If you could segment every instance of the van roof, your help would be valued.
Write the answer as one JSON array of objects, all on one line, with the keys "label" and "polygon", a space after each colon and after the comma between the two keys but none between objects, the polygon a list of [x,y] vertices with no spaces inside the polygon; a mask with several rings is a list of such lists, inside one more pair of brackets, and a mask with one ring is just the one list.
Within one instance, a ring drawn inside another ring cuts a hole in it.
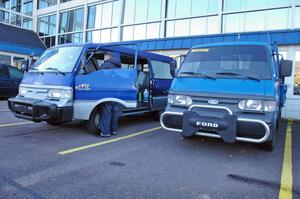
[{"label": "van roof", "polygon": [[261,42],[225,42],[223,43],[217,43],[207,44],[199,45],[192,47],[194,49],[195,48],[212,47],[230,46],[234,46],[241,45],[239,46],[246,45],[253,45],[264,46],[266,47],[271,46],[267,43]]},{"label": "van roof", "polygon": [[[123,47],[121,47],[119,43],[118,45],[111,43],[113,44],[106,44],[88,43],[80,43],[76,44],[72,43],[73,44],[66,44],[58,45],[54,47],[51,48],[54,48],[68,46],[79,46],[85,48],[95,48],[100,47],[98,48],[110,51],[113,51],[130,55],[134,56],[135,54],[135,49]],[[165,56],[149,52],[141,51],[138,50],[138,56],[139,56],[153,60],[170,63],[170,62],[174,61],[173,59],[167,56]]]}]

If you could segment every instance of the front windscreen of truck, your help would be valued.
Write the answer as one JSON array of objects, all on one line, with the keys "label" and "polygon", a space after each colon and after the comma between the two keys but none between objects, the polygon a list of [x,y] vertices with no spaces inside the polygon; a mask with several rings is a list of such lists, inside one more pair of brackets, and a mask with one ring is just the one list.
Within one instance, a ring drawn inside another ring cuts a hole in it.
[{"label": "front windscreen of truck", "polygon": [[82,47],[74,46],[70,46],[72,47],[60,47],[48,49],[40,58],[30,69],[30,72],[52,72],[67,73],[72,72],[77,61],[82,51]]},{"label": "front windscreen of truck", "polygon": [[234,45],[236,46],[216,46],[210,47],[196,48],[192,49],[185,59],[178,73],[177,77],[195,77],[215,79],[222,78],[231,78],[249,79],[258,81],[272,78],[272,71],[269,57],[267,48],[265,46],[253,45],[244,45],[240,46]]}]

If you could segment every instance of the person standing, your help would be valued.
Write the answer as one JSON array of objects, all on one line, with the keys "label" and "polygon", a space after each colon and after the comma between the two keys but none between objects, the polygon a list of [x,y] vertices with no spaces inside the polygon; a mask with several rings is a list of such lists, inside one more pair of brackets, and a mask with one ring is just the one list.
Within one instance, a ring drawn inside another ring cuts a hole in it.
[{"label": "person standing", "polygon": [[[111,135],[115,135],[117,134],[118,126],[118,120],[122,113],[123,106],[120,104],[116,102],[106,102],[101,106],[99,115],[100,135],[103,137],[110,137]],[[104,56],[104,63],[101,65],[100,70],[111,69],[121,69],[121,63],[120,54],[118,53],[106,53]]]}]

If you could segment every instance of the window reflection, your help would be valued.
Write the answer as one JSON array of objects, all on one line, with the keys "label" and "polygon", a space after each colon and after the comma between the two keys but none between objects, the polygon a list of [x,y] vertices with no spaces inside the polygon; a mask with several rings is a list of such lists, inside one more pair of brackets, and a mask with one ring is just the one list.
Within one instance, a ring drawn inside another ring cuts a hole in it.
[{"label": "window reflection", "polygon": [[149,39],[158,38],[160,37],[160,23],[152,23],[148,24],[144,24],[132,26],[127,26],[123,28],[123,39],[124,41],[135,40]]},{"label": "window reflection", "polygon": [[41,37],[42,36],[54,35],[56,30],[56,15],[52,15],[50,16],[42,17],[38,19],[38,33]]},{"label": "window reflection", "polygon": [[227,11],[233,11],[250,10],[261,9],[275,7],[279,7],[290,6],[292,2],[290,1],[292,0],[224,0],[224,10]]},{"label": "window reflection", "polygon": [[0,22],[7,23],[9,23],[9,12],[4,11],[0,10]]},{"label": "window reflection", "polygon": [[55,5],[57,4],[57,0],[38,0],[38,9],[40,9]]},{"label": "window reflection", "polygon": [[296,20],[295,21],[295,26],[296,28],[300,28],[300,19],[299,21],[300,17],[300,7],[298,7],[296,8],[295,17]]},{"label": "window reflection", "polygon": [[81,31],[83,27],[83,9],[76,9],[78,10],[73,10],[65,12],[60,14],[60,25],[59,32],[62,33],[77,31]]},{"label": "window reflection", "polygon": [[129,24],[145,22],[149,22],[153,21],[158,20],[161,18],[161,10],[162,0],[125,0],[124,20],[123,24]]},{"label": "window reflection", "polygon": [[59,35],[58,38],[59,44],[72,43],[81,43],[82,41],[82,33],[75,33],[73,34],[69,34]]}]

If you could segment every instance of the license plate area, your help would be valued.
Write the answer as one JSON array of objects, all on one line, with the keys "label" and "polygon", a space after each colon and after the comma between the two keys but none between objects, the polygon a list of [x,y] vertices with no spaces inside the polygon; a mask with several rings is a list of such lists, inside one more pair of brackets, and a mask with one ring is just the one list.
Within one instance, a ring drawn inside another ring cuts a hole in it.
[{"label": "license plate area", "polygon": [[14,106],[14,111],[22,114],[32,114],[33,112],[33,107],[30,105],[23,104],[19,104],[15,103]]}]

